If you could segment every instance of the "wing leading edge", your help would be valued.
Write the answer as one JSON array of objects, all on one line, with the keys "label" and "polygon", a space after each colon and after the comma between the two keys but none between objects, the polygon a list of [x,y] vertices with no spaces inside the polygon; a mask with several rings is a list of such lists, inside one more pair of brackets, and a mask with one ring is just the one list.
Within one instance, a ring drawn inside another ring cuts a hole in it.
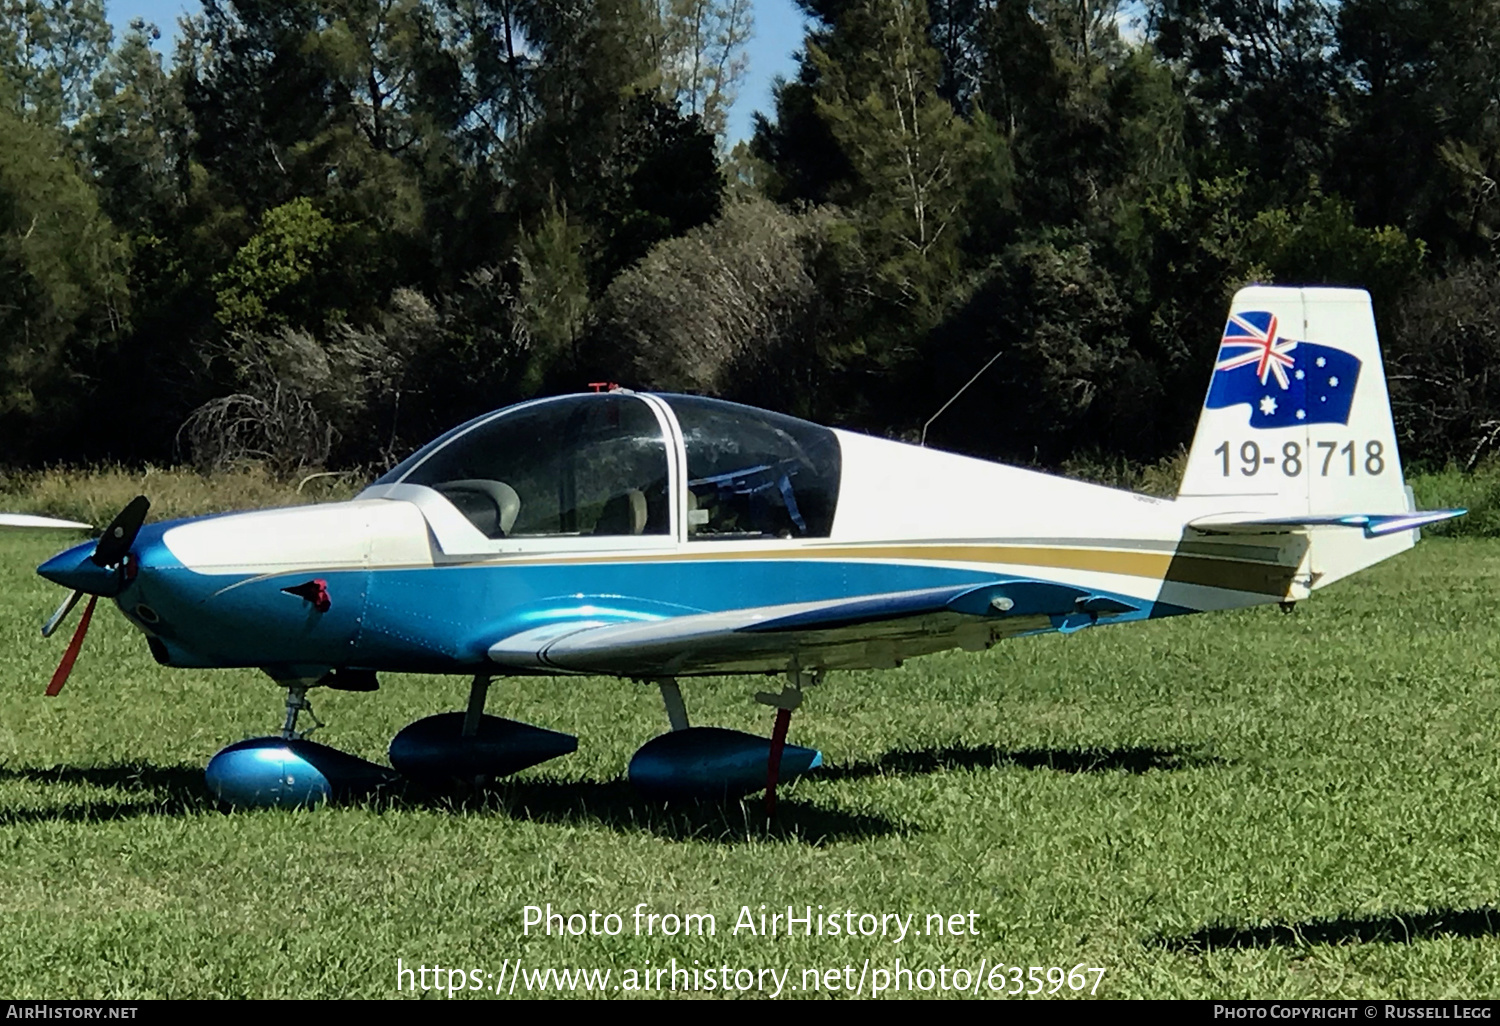
[{"label": "wing leading edge", "polygon": [[907,658],[955,647],[982,648],[1003,637],[1045,629],[1076,630],[1106,618],[1136,612],[1146,607],[1077,588],[1040,581],[1014,580],[869,595],[816,602],[746,608],[642,621],[612,622],[589,618],[549,624],[509,635],[490,646],[488,656],[496,664],[521,671],[560,671],[640,677],[783,671],[794,655],[805,668],[841,669],[889,667]]}]

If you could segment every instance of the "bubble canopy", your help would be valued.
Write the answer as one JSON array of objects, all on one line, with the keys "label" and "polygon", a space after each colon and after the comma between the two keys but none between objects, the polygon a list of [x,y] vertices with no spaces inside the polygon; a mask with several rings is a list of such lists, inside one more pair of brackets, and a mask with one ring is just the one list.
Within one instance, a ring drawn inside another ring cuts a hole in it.
[{"label": "bubble canopy", "polygon": [[687,396],[612,392],[566,396],[524,403],[476,418],[444,434],[383,475],[374,485],[421,485],[438,492],[488,538],[671,535],[675,518],[688,541],[829,537],[837,504],[841,465],[840,447],[834,431],[803,420],[718,400]]}]

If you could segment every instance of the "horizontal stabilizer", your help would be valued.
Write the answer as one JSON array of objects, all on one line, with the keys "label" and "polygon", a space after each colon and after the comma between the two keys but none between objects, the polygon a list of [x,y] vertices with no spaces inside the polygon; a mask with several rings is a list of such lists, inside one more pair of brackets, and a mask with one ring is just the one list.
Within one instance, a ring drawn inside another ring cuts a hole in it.
[{"label": "horizontal stabilizer", "polygon": [[1217,514],[1198,518],[1188,523],[1190,528],[1204,534],[1250,535],[1287,534],[1315,527],[1349,527],[1362,529],[1367,538],[1375,538],[1416,529],[1464,515],[1466,509],[1448,509],[1392,514],[1303,514],[1280,517],[1261,517],[1250,514]]}]

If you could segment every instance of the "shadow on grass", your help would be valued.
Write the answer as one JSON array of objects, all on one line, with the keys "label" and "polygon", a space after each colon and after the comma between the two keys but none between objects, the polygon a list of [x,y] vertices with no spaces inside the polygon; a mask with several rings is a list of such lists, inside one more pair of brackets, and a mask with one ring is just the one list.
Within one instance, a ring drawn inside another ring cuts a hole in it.
[{"label": "shadow on grass", "polygon": [[1446,936],[1469,938],[1500,936],[1500,909],[1486,906],[1466,909],[1443,909],[1401,914],[1343,917],[1290,924],[1278,923],[1254,927],[1215,925],[1182,937],[1158,937],[1155,942],[1169,950],[1193,953],[1230,949],[1301,948],[1319,944],[1335,945],[1353,943],[1406,943]]},{"label": "shadow on grass", "polygon": [[107,821],[150,816],[174,816],[212,810],[215,806],[214,799],[206,790],[202,769],[189,766],[159,766],[148,764],[116,764],[92,767],[55,766],[49,768],[0,766],[0,781],[21,780],[44,784],[80,785],[121,790],[140,797],[135,801],[80,798],[66,805],[35,808],[0,808],[0,826],[32,822],[76,822]]},{"label": "shadow on grass", "polygon": [[[402,809],[573,825],[597,825],[623,832],[647,832],[671,840],[725,843],[780,841],[815,845],[907,833],[914,829],[883,816],[819,807],[783,793],[774,820],[767,821],[760,796],[729,803],[667,803],[646,801],[625,781],[592,782],[536,777],[502,781],[481,791],[443,792],[409,783],[331,803],[340,807],[365,807],[377,812]],[[215,811],[224,808],[207,790],[202,769],[190,766],[161,767],[149,764],[114,764],[94,767],[0,767],[0,782],[11,780],[117,789],[139,796],[136,801],[70,795],[68,804],[28,808],[0,808],[0,827],[30,822],[100,822],[142,817],[166,817]]]},{"label": "shadow on grass", "polygon": [[951,746],[921,750],[899,750],[888,752],[876,759],[829,767],[819,772],[818,778],[828,780],[863,779],[873,777],[929,774],[951,770],[1015,766],[1030,769],[1048,769],[1070,773],[1097,773],[1120,772],[1139,774],[1154,770],[1179,770],[1224,764],[1218,758],[1197,753],[1145,746],[1121,748],[1035,748],[1008,750],[992,746]]},{"label": "shadow on grass", "polygon": [[21,780],[39,783],[81,784],[97,787],[117,788],[129,791],[165,792],[185,796],[193,791],[206,799],[201,768],[185,765],[163,767],[145,763],[141,764],[114,764],[90,767],[56,766],[48,768],[0,766],[0,781]]},{"label": "shadow on grass", "polygon": [[[912,832],[916,828],[877,814],[852,812],[815,805],[782,791],[774,819],[768,820],[759,793],[740,802],[665,802],[644,800],[625,780],[602,782],[553,780],[543,777],[501,781],[491,788],[459,799],[452,795],[428,795],[417,798],[422,805],[472,813],[499,813],[518,820],[579,825],[595,824],[626,832],[644,831],[667,839],[720,843],[739,843],[770,840],[815,845],[840,841],[855,841]],[[402,801],[418,797],[414,786]]]}]

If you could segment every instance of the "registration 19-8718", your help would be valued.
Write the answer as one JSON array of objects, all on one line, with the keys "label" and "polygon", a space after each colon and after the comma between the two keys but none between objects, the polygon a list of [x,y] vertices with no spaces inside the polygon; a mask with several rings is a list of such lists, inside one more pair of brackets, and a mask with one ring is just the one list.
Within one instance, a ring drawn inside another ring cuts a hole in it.
[{"label": "registration 19-8718", "polygon": [[1212,452],[1221,458],[1222,474],[1230,477],[1233,468],[1246,477],[1253,477],[1264,468],[1278,468],[1283,475],[1294,478],[1306,472],[1324,477],[1335,476],[1380,475],[1387,469],[1383,443],[1377,439],[1361,443],[1351,440],[1343,443],[1336,441],[1320,441],[1312,443],[1305,449],[1300,442],[1288,441],[1277,451],[1274,446],[1264,450],[1257,441],[1246,441],[1239,445],[1236,460],[1232,458],[1231,442],[1225,441]]}]

